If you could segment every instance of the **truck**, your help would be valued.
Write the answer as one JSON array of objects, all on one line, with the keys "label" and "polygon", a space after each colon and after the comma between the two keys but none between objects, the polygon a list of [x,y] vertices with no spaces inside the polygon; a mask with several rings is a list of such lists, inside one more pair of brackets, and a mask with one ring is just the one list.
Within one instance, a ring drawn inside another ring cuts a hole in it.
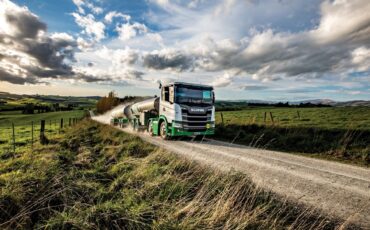
[{"label": "truck", "polygon": [[152,136],[159,136],[165,139],[170,139],[174,137],[189,136],[200,136],[213,135],[215,130],[215,95],[213,87],[205,85],[180,82],[174,82],[164,85],[160,84],[161,93],[159,97],[154,97],[138,102],[126,105],[117,110],[113,110],[111,114],[112,117],[111,122],[112,125],[118,125],[122,127],[129,125],[136,131],[145,130]]}]

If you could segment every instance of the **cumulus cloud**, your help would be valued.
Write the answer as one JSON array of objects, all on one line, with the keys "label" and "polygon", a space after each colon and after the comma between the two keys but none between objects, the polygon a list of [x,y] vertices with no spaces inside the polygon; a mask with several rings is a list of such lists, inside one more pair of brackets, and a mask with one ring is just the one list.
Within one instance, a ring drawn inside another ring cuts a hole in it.
[{"label": "cumulus cloud", "polygon": [[95,51],[95,54],[99,57],[103,59],[111,61],[114,66],[117,66],[117,68],[123,68],[132,65],[136,63],[139,57],[139,51],[131,49],[127,47],[124,49],[118,49],[112,50],[114,49],[108,49],[107,47],[103,46],[102,48]]},{"label": "cumulus cloud", "polygon": [[[342,78],[354,71],[370,72],[370,13],[370,4],[362,0],[343,1],[345,0],[320,1],[320,7],[315,6],[315,20],[311,20],[309,25],[291,30],[275,26],[271,15],[259,15],[268,6],[280,6],[279,11],[270,12],[277,18],[293,17],[294,25],[300,16],[288,15],[289,11],[296,14],[306,0],[285,4],[280,1],[239,1],[232,0],[222,1],[206,1],[200,0],[184,1],[150,0],[165,11],[160,14],[151,11],[143,15],[144,21],[136,22],[129,15],[116,11],[111,11],[99,16],[104,10],[94,5],[91,1],[73,0],[78,10],[71,14],[82,30],[75,38],[65,33],[46,34],[47,26],[26,8],[17,6],[9,1],[1,0],[0,13],[0,63],[1,77],[21,84],[42,82],[47,78],[70,79],[74,77],[76,81],[101,82],[105,80],[115,82],[145,80],[144,75],[147,70],[157,76],[174,74],[186,78],[194,71],[216,87],[231,87],[248,90],[259,90],[278,81],[291,82]],[[250,23],[267,20],[267,22],[254,25]],[[118,36],[114,33],[107,33],[110,29],[115,30]],[[115,39],[104,39],[114,34]]]},{"label": "cumulus cloud", "polygon": [[211,84],[215,87],[225,87],[230,85],[233,81],[233,79],[235,75],[233,74],[227,73],[227,72],[225,73],[221,76],[217,77],[215,81]]},{"label": "cumulus cloud", "polygon": [[81,7],[84,5],[84,1],[82,0],[72,0],[75,5],[77,6],[78,10],[79,13],[84,14],[85,14],[85,10]]},{"label": "cumulus cloud", "polygon": [[104,23],[101,22],[96,20],[94,16],[91,14],[86,15],[86,16],[73,12],[72,15],[74,18],[76,23],[82,28],[83,28],[83,32],[92,37],[94,40],[99,41],[105,38],[105,27]]},{"label": "cumulus cloud", "polygon": [[193,59],[192,57],[187,55],[182,52],[170,49],[164,49],[159,51],[155,51],[143,55],[143,66],[150,69],[161,70],[169,70],[178,72],[187,71],[191,71],[193,68]]},{"label": "cumulus cloud", "polygon": [[76,41],[77,41],[78,48],[83,51],[91,50],[90,49],[94,46],[93,42],[86,41],[84,38],[80,37],[78,37]]},{"label": "cumulus cloud", "polygon": [[72,0],[73,2],[77,7],[80,14],[85,14],[85,10],[84,7],[88,8],[89,9],[95,14],[100,14],[104,12],[103,8],[96,6],[90,2],[86,0]]},{"label": "cumulus cloud", "polygon": [[140,58],[139,51],[131,49],[127,47],[123,49],[111,49],[104,46],[100,48],[93,51],[88,52],[84,54],[80,53],[79,55],[85,55],[82,57],[86,62],[85,66],[80,65],[75,67],[75,71],[84,75],[92,76],[96,79],[105,79],[105,83],[122,83],[126,84],[139,81],[143,81],[144,72],[139,69],[141,68],[136,69],[135,66]]},{"label": "cumulus cloud", "polygon": [[126,41],[131,39],[137,36],[138,35],[142,35],[147,33],[148,32],[148,28],[143,24],[136,22],[132,24],[128,22],[129,23],[121,24],[117,25],[116,30],[117,31],[119,35],[119,39]]},{"label": "cumulus cloud", "polygon": [[[321,4],[321,17],[317,25],[309,30],[297,32],[281,32],[270,29],[254,30],[248,36],[237,39],[225,39],[217,40],[209,38],[195,45],[189,45],[171,52],[176,55],[168,55],[165,49],[152,54],[144,55],[144,66],[159,70],[178,66],[178,70],[192,70],[192,66],[199,70],[215,72],[232,70],[236,73],[245,75],[261,81],[277,81],[285,78],[306,79],[314,79],[332,75],[340,75],[349,71],[353,68],[364,71],[369,69],[370,25],[370,4],[362,0],[345,1],[341,0],[325,1]],[[233,77],[223,77],[216,80],[215,85],[222,86],[229,86]],[[238,2],[230,0],[223,3],[231,10]],[[157,2],[158,4],[167,5],[167,2]]]},{"label": "cumulus cloud", "polygon": [[77,43],[72,36],[66,33],[55,33],[47,35],[46,30],[46,26],[37,16],[33,14],[25,7],[20,7],[9,1],[3,0],[0,3],[0,19],[2,28],[10,28],[12,29],[0,31],[0,81],[6,81],[15,84],[27,84],[46,83],[46,79],[55,78],[53,79],[91,78],[90,76],[78,75],[77,77],[72,67],[67,63],[73,63],[75,59],[74,55],[77,48]]},{"label": "cumulus cloud", "polygon": [[110,23],[112,23],[113,19],[116,18],[121,18],[125,20],[126,21],[130,21],[131,17],[130,15],[125,14],[115,11],[111,11],[107,13],[104,18],[105,22]]},{"label": "cumulus cloud", "polygon": [[365,71],[370,69],[370,48],[367,48],[363,46],[362,46],[358,48],[357,48],[351,53],[352,57],[352,63],[356,66],[357,70],[361,71]]}]

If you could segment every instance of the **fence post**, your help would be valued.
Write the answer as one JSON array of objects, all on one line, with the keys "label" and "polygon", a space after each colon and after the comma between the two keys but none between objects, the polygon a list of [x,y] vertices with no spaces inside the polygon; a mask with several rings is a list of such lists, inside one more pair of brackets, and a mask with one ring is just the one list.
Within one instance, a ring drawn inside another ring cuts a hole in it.
[{"label": "fence post", "polygon": [[224,121],[223,114],[221,111],[221,117],[222,125],[224,125]]},{"label": "fence post", "polygon": [[301,119],[300,114],[301,113],[297,110],[298,119],[300,120]]},{"label": "fence post", "polygon": [[32,120],[31,125],[31,147],[33,151],[34,134],[34,123]]},{"label": "fence post", "polygon": [[61,118],[60,123],[60,134],[63,128],[63,118]]},{"label": "fence post", "polygon": [[266,123],[267,112],[264,112],[264,123]]},{"label": "fence post", "polygon": [[15,144],[15,132],[14,123],[12,123],[12,132],[13,146],[13,153],[15,153],[15,147],[16,149]]},{"label": "fence post", "polygon": [[41,120],[40,133],[40,143],[43,144],[47,144],[47,140],[45,134],[45,120]]},{"label": "fence post", "polygon": [[272,113],[273,112],[268,113],[270,114],[270,116],[272,123],[274,123],[274,119]]}]

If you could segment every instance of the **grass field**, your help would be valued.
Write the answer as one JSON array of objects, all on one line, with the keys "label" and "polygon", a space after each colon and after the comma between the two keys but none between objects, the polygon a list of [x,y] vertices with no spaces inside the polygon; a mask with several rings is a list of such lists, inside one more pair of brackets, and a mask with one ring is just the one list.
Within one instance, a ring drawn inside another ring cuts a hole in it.
[{"label": "grass field", "polygon": [[23,148],[30,148],[32,140],[32,123],[33,121],[34,142],[37,142],[39,139],[40,125],[41,120],[45,120],[46,124],[45,129],[46,136],[50,136],[55,135],[59,132],[60,128],[60,121],[63,117],[64,126],[69,126],[69,118],[79,118],[84,117],[85,111],[81,110],[74,110],[72,111],[54,112],[35,114],[22,114],[18,111],[14,111],[0,112],[0,151],[13,151],[13,135],[12,124],[14,124],[15,142],[16,150]]},{"label": "grass field", "polygon": [[142,141],[139,137],[131,136],[111,127],[86,120],[71,128],[67,128],[65,133],[56,135],[47,146],[36,145],[33,152],[26,151],[15,154],[0,154],[0,227],[4,229],[24,228],[47,229],[217,229],[352,229],[341,221],[329,218],[315,210],[292,203],[283,198],[255,186],[246,176],[236,173],[222,173],[177,156]]},{"label": "grass field", "polygon": [[[340,107],[318,108],[276,108],[263,107],[259,108],[254,108],[237,111],[228,111],[222,112],[225,124],[244,125],[250,124],[265,125],[269,126],[273,125],[281,127],[287,127],[298,128],[302,127],[306,128],[327,129],[335,129],[346,130],[350,129],[355,130],[370,130],[370,107]],[[217,112],[218,123],[221,123],[221,112]],[[272,113],[274,122],[271,121],[270,112]],[[265,113],[266,111],[266,122],[264,121]]]},{"label": "grass field", "polygon": [[[231,111],[217,112],[216,117],[217,126],[215,138],[230,141],[250,146],[296,153],[301,153],[305,155],[337,160],[368,166],[370,165],[370,107],[342,107],[320,108],[254,108],[237,111]],[[272,113],[274,122],[271,121],[270,112]],[[224,122],[222,125],[221,112],[223,117]]]}]

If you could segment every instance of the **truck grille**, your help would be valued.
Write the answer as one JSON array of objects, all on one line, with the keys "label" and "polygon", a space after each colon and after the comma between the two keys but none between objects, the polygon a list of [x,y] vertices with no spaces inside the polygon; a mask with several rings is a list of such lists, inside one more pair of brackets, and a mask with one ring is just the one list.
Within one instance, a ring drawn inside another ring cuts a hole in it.
[{"label": "truck grille", "polygon": [[182,117],[184,130],[192,132],[200,132],[205,131],[207,130],[206,125],[211,122],[212,113],[212,109],[208,109],[207,108],[206,113],[201,114],[197,113],[197,114],[192,113],[191,114],[187,108],[182,108]]}]

